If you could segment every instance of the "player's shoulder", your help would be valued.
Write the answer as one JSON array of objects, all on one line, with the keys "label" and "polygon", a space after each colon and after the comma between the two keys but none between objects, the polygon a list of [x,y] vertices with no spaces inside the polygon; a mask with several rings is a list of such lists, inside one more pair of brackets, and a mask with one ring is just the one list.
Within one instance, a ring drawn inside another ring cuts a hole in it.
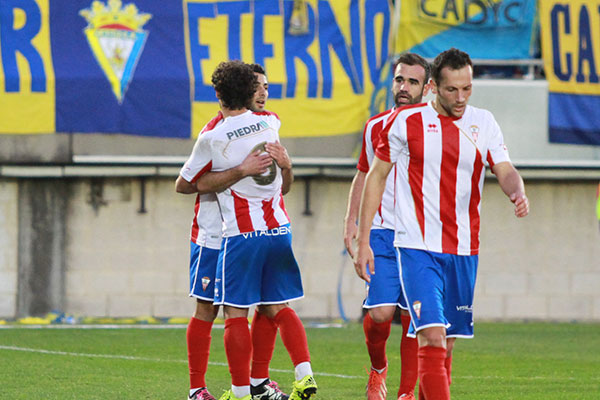
[{"label": "player's shoulder", "polygon": [[489,121],[494,120],[495,122],[495,119],[492,112],[486,109],[481,108],[469,105],[467,107],[466,115],[468,118],[475,119],[482,121]]},{"label": "player's shoulder", "polygon": [[367,124],[369,124],[373,122],[377,122],[383,119],[386,119],[393,111],[393,109],[389,109],[389,110],[384,111],[377,114],[371,117],[367,120]]},{"label": "player's shoulder", "polygon": [[403,121],[415,114],[420,113],[426,113],[431,112],[432,108],[428,103],[417,103],[415,104],[411,104],[396,108],[393,112],[389,117],[389,121]]},{"label": "player's shoulder", "polygon": [[203,128],[200,132],[200,134],[203,134],[210,131],[214,130],[224,119],[224,117],[220,110],[216,116],[211,119]]},{"label": "player's shoulder", "polygon": [[261,110],[263,111],[252,111],[253,116],[254,115],[266,117],[273,117],[277,119],[278,120],[280,119],[278,115],[274,112],[266,110]]}]

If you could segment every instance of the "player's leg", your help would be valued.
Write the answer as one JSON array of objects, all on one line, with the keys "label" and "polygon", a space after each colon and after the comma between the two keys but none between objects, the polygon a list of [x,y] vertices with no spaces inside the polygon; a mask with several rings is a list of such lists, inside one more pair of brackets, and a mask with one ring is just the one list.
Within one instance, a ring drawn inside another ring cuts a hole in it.
[{"label": "player's leg", "polygon": [[225,317],[224,345],[232,381],[232,388],[223,395],[221,399],[240,399],[247,400],[251,399],[250,388],[250,363],[252,351],[252,343],[247,319],[248,308],[260,302],[260,277],[260,270],[265,257],[262,242],[253,235],[246,237],[240,235],[224,238],[217,265],[215,295],[215,304],[223,304]]},{"label": "player's leg", "polygon": [[191,243],[190,272],[190,296],[196,298],[196,309],[188,325],[186,335],[188,355],[188,362],[190,381],[190,388],[189,399],[211,400],[215,399],[208,391],[205,379],[209,356],[212,325],[218,311],[218,306],[213,306],[214,286],[214,280],[217,261],[219,251]]},{"label": "player's leg", "polygon": [[291,230],[280,229],[270,237],[268,256],[265,262],[262,272],[261,302],[266,315],[274,320],[279,328],[280,335],[294,365],[296,379],[290,396],[290,400],[309,399],[317,390],[317,386],[313,376],[305,329],[296,312],[285,303],[303,297],[303,291],[299,268],[292,251],[291,242]]},{"label": "player's leg", "polygon": [[473,307],[474,293],[477,270],[478,256],[469,256],[445,255],[447,264],[444,275],[445,279],[446,295],[444,302],[445,304],[445,314],[450,324],[447,333],[447,354],[445,362],[449,385],[451,382],[452,353],[456,337],[467,338],[473,338]]},{"label": "player's leg", "polygon": [[402,282],[411,317],[411,326],[409,334],[413,336],[416,330],[419,346],[417,355],[418,359],[419,397],[428,399],[445,400],[450,398],[445,362],[446,358],[446,330],[448,322],[444,314],[444,285],[442,260],[438,259],[441,254],[421,250],[401,248],[399,257],[401,261],[402,275]]},{"label": "player's leg", "polygon": [[411,319],[408,310],[401,308],[400,314],[402,327],[402,332],[400,348],[401,360],[401,373],[399,390],[397,395],[399,399],[406,400],[414,400],[414,391],[418,378],[418,343],[417,339],[408,335]]},{"label": "player's leg", "polygon": [[255,311],[251,326],[251,335],[253,348],[251,370],[251,393],[254,398],[265,400],[284,400],[288,399],[287,394],[283,393],[276,382],[269,379],[269,365],[273,355],[278,327],[274,319],[268,315],[265,306],[259,305]]},{"label": "player's leg", "polygon": [[393,245],[394,231],[387,229],[372,229],[370,233],[370,243],[374,253],[375,261],[375,274],[370,275],[370,283],[366,284],[367,294],[363,307],[368,310],[363,321],[363,328],[365,336],[365,341],[371,364],[366,391],[366,398],[376,400],[385,399],[387,394],[386,380],[388,363],[386,353],[386,344],[390,334],[393,317],[401,295],[400,273],[396,255]]}]

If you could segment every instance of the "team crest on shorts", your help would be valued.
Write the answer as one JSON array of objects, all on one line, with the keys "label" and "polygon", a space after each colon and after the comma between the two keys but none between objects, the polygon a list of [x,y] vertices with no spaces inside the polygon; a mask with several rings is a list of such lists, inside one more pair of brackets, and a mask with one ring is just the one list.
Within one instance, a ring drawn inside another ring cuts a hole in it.
[{"label": "team crest on shorts", "polygon": [[84,32],[91,50],[110,83],[112,90],[120,105],[134,73],[137,63],[142,52],[149,32],[140,28],[153,16],[147,13],[138,13],[138,8],[132,2],[122,7],[122,0],[108,0],[107,4],[96,0],[89,9],[80,10],[79,14],[87,20],[88,24]]},{"label": "team crest on shorts", "polygon": [[421,306],[421,302],[417,300],[418,301],[413,302],[413,304],[412,306],[415,314],[418,320],[419,319],[420,319]]},{"label": "team crest on shorts", "polygon": [[210,278],[205,276],[205,277],[202,278],[202,285],[203,291],[206,291],[207,288],[210,283]]}]

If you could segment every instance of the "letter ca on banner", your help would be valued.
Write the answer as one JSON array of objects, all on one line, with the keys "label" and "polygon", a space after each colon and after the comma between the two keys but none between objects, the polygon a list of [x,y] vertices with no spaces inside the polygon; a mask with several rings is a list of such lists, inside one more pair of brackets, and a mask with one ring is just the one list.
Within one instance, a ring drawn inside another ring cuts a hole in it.
[{"label": "letter ca on banner", "polygon": [[600,43],[597,35],[600,30],[600,0],[572,0],[568,2],[552,0],[540,1],[540,17],[543,55],[545,69],[550,91],[558,93],[590,95],[600,95]]},{"label": "letter ca on banner", "polygon": [[390,6],[389,1],[347,0],[306,0],[303,16],[306,30],[289,29],[296,2],[292,0],[268,0],[226,1],[184,0],[184,10],[186,53],[192,85],[192,127],[194,136],[217,111],[215,94],[210,82],[211,74],[221,61],[235,59],[264,65],[269,83],[268,109],[277,113],[282,121],[281,136],[327,136],[360,132],[368,114],[368,107],[372,90],[379,77],[379,72],[389,54]]}]

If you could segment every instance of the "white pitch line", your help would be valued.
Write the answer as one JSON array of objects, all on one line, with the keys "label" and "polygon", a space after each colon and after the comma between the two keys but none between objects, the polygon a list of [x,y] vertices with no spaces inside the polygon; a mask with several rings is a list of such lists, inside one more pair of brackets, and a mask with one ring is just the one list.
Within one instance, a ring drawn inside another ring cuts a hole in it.
[{"label": "white pitch line", "polygon": [[[21,347],[0,345],[0,350],[4,350],[28,352],[44,354],[94,358],[119,359],[125,360],[140,361],[160,362],[183,363],[187,364],[188,360],[174,360],[155,358],[141,357],[122,355],[83,353],[57,351],[42,349],[25,348]],[[452,379],[479,380],[483,379],[488,380],[498,380],[539,381],[547,380],[556,381],[573,381],[577,378],[571,377],[567,377],[563,378],[557,377],[531,376],[527,377],[485,376],[465,376],[455,375]],[[367,376],[357,376],[337,374],[322,372],[315,372],[315,376],[322,376],[346,379],[365,379]],[[271,368],[271,371],[282,373],[286,373],[293,374],[295,371],[283,369],[275,369]],[[227,367],[227,363],[213,362],[209,362],[209,365]],[[591,377],[591,381],[600,381],[600,377]]]},{"label": "white pitch line", "polygon": [[[140,357],[123,355],[100,354],[68,352],[42,349],[25,348],[21,347],[0,345],[0,350],[6,350],[28,352],[44,354],[69,356],[78,357],[98,358],[117,359],[139,361],[162,362],[187,363],[187,360],[174,360],[155,358]],[[329,373],[323,372],[315,372],[315,376],[323,376],[340,378],[345,379],[362,379],[365,377]],[[269,370],[276,372],[294,374],[294,370],[276,369],[272,368]],[[209,362],[209,365],[223,366],[227,368],[228,364],[217,362]]]}]

